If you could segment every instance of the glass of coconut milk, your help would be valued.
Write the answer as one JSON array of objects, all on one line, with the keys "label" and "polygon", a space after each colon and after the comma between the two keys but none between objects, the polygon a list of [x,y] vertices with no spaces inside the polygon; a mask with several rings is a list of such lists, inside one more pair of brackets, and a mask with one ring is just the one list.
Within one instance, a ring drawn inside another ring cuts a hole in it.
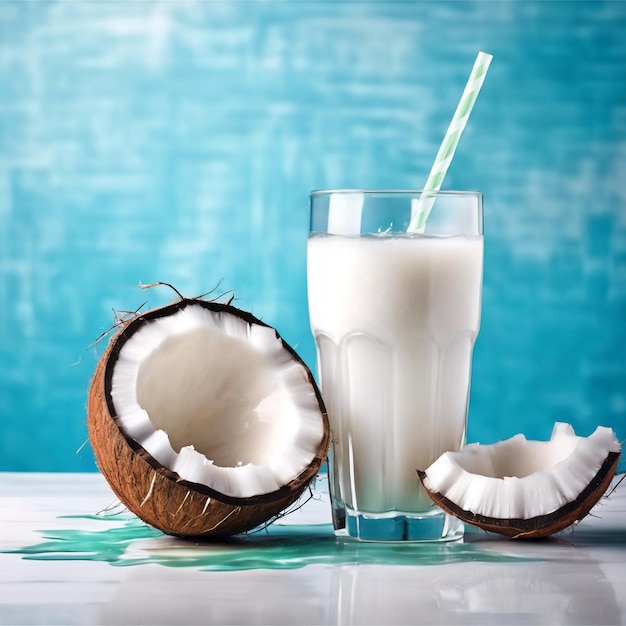
[{"label": "glass of coconut milk", "polygon": [[459,450],[465,439],[470,386],[472,353],[480,322],[483,263],[483,232],[482,195],[478,192],[456,191],[427,192],[433,207],[424,227],[417,232],[408,227],[426,191],[335,190],[312,192],[307,261],[310,322],[318,353],[318,372],[331,426],[332,445],[329,457],[330,492],[336,533],[364,540],[397,541],[455,540],[463,536],[463,524],[434,506],[421,487],[416,470],[426,468],[447,450]]}]

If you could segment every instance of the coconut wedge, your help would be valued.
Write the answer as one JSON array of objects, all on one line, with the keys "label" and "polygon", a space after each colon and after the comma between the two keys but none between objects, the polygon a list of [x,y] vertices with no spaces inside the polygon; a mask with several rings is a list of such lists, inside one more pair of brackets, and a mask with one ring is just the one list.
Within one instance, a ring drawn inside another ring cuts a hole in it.
[{"label": "coconut wedge", "polygon": [[88,396],[88,431],[98,466],[121,502],[141,519],[168,534],[195,537],[222,537],[244,532],[272,519],[294,503],[317,473],[326,456],[329,442],[328,419],[321,395],[308,368],[275,330],[249,314],[227,304],[184,299],[173,304],[137,315],[118,329],[97,367]]},{"label": "coconut wedge", "polygon": [[541,538],[559,532],[585,517],[606,491],[616,471],[621,447],[611,428],[598,427],[589,437],[576,436],[570,424],[556,423],[550,441],[531,441],[520,435],[491,445],[469,444],[461,452],[446,452],[424,471],[418,471],[421,482],[430,497],[439,507],[470,525],[515,538]]}]

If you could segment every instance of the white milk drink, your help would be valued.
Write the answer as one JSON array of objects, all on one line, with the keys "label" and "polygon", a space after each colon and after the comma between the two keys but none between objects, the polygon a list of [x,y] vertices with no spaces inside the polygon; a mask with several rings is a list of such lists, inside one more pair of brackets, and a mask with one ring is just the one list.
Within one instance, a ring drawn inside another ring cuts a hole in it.
[{"label": "white milk drink", "polygon": [[479,328],[483,261],[483,236],[366,235],[353,237],[315,234],[308,240],[308,287],[310,320],[318,351],[318,363],[323,396],[329,412],[333,440],[334,498],[344,503],[347,511],[364,514],[421,513],[433,508],[421,487],[415,470],[424,469],[446,450],[458,450],[464,442],[470,384],[472,351]]}]

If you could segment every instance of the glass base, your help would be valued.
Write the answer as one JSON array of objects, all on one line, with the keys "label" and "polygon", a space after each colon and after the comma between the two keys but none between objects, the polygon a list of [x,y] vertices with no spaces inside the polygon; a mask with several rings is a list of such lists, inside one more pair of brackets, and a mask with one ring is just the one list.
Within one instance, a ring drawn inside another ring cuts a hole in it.
[{"label": "glass base", "polygon": [[352,512],[348,510],[345,513],[345,524],[338,528],[335,524],[335,532],[337,536],[350,537],[363,541],[431,542],[436,541],[457,541],[463,539],[464,529],[463,522],[439,509],[436,509],[422,513],[407,513],[367,514]]}]

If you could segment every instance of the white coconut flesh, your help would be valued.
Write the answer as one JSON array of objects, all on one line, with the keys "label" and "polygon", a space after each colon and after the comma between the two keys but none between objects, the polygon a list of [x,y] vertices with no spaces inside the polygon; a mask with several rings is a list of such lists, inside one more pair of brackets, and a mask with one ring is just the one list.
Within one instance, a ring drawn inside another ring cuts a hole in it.
[{"label": "white coconut flesh", "polygon": [[462,510],[487,518],[498,519],[529,519],[549,514],[574,501],[588,486],[601,469],[610,453],[619,453],[620,445],[611,429],[599,426],[589,437],[577,437],[570,424],[556,423],[550,441],[531,441],[520,435],[491,445],[469,444],[461,452],[446,452],[424,471],[423,484],[429,491],[439,494]]},{"label": "white coconut flesh", "polygon": [[156,462],[175,473],[182,480],[205,486],[218,493],[234,498],[245,498],[274,492],[290,482],[310,465],[324,435],[319,403],[304,366],[287,351],[273,329],[222,311],[213,311],[201,306],[187,306],[173,314],[147,321],[124,343],[117,357],[111,379],[111,397],[120,429],[126,436],[139,444]]}]

